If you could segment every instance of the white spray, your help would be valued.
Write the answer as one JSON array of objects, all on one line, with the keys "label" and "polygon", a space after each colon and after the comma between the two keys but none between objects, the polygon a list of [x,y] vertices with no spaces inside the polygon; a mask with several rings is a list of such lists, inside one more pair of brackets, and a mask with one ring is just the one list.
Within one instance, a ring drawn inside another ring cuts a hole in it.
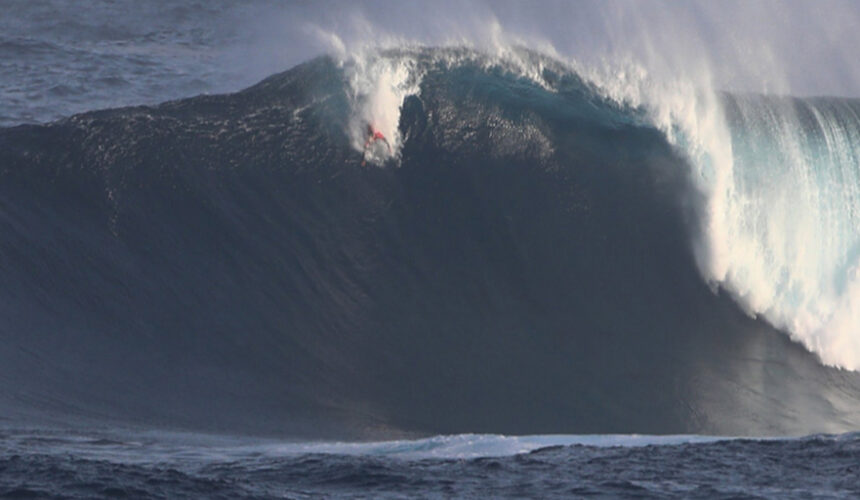
[{"label": "white spray", "polygon": [[[366,53],[354,57],[346,64],[345,69],[351,92],[350,96],[352,113],[348,131],[354,149],[364,152],[369,161],[380,165],[386,160],[399,158],[402,142],[399,130],[400,112],[405,99],[409,95],[418,93],[419,75],[415,73],[415,59],[408,57],[385,57],[378,53]],[[372,143],[366,148],[366,143],[369,138],[368,127],[383,134],[391,148]]]}]

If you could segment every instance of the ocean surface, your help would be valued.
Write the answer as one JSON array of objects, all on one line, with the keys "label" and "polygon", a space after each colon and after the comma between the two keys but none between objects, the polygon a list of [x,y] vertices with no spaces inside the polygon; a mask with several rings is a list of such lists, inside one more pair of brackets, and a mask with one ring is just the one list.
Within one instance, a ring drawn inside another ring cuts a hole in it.
[{"label": "ocean surface", "polygon": [[[801,97],[712,89],[662,82],[643,72],[606,71],[521,42],[490,50],[463,43],[373,45],[295,60],[265,41],[284,6],[276,2],[11,1],[0,14],[0,498],[410,498],[421,497],[850,498],[860,496],[860,102],[851,97]],[[368,124],[385,135],[389,145],[365,144]],[[293,4],[288,15],[315,10],[314,4]]]},{"label": "ocean surface", "polygon": [[422,440],[363,443],[294,443],[195,435],[124,432],[120,434],[30,431],[18,429],[4,431],[0,462],[0,487],[4,498],[489,498],[854,498],[860,493],[858,464],[860,445],[857,435],[815,436],[797,439],[724,439],[690,436],[512,436],[476,435],[440,436]]}]

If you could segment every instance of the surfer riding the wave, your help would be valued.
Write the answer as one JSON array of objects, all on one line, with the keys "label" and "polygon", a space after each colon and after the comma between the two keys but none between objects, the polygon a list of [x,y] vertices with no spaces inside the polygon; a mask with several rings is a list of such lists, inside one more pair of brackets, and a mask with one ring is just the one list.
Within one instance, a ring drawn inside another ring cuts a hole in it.
[{"label": "surfer riding the wave", "polygon": [[367,124],[367,133],[368,137],[363,147],[363,159],[361,165],[366,166],[366,158],[368,150],[371,147],[379,141],[383,142],[387,148],[389,155],[392,153],[391,147],[389,143],[382,133],[374,128],[371,124]]}]

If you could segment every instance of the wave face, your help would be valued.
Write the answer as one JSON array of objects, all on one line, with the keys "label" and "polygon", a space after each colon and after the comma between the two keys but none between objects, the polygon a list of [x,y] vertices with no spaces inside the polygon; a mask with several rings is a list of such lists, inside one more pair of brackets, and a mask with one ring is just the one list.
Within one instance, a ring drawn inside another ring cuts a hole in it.
[{"label": "wave face", "polygon": [[[0,400],[10,418],[132,422],[200,429],[307,436],[390,436],[402,433],[631,433],[786,434],[855,429],[860,419],[860,374],[823,366],[815,356],[772,326],[784,327],[797,287],[785,286],[813,275],[769,254],[737,251],[724,278],[713,273],[714,248],[696,249],[715,240],[720,200],[730,199],[732,210],[745,209],[743,194],[758,196],[752,177],[733,170],[734,196],[720,199],[703,186],[700,163],[640,109],[630,108],[556,63],[541,58],[534,75],[514,64],[498,64],[468,51],[431,49],[342,64],[324,57],[299,66],[239,93],[82,114],[45,126],[21,126],[0,131],[0,372]],[[765,98],[724,96],[735,150],[762,161],[784,154],[748,131],[768,131],[749,110],[787,105],[818,110],[857,109],[853,102],[834,100],[784,102]],[[767,300],[740,302],[753,311],[775,312],[769,323],[752,318],[729,295],[712,293],[710,280],[744,298],[745,269],[787,279]],[[780,223],[762,209],[750,220],[735,219],[741,240],[787,248],[792,240],[754,229]],[[852,264],[850,238],[838,241],[821,238],[815,258],[834,275]],[[372,120],[393,141],[393,155],[373,151],[362,167],[361,131]],[[812,280],[798,301],[828,303],[831,296],[815,295]],[[833,213],[848,232],[852,215]]]}]

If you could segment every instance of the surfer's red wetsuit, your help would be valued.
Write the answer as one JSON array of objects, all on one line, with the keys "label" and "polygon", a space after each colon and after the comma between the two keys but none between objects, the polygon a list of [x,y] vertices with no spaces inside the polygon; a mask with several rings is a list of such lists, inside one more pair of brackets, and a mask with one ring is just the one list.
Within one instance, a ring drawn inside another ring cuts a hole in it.
[{"label": "surfer's red wetsuit", "polygon": [[[369,137],[366,141],[363,148],[364,149],[363,156],[366,155],[368,147],[373,143],[379,140],[383,141],[388,149],[390,155],[391,153],[391,147],[388,141],[380,131],[374,129],[372,125],[368,125],[367,129]],[[364,159],[362,162],[362,166],[366,165]]]},{"label": "surfer's red wetsuit", "polygon": [[381,140],[385,143],[389,150],[389,153],[391,150],[390,145],[387,140],[384,136],[380,131],[376,130],[370,125],[368,125],[368,133],[369,137],[365,143],[363,148],[366,150],[370,144],[378,140]]}]

